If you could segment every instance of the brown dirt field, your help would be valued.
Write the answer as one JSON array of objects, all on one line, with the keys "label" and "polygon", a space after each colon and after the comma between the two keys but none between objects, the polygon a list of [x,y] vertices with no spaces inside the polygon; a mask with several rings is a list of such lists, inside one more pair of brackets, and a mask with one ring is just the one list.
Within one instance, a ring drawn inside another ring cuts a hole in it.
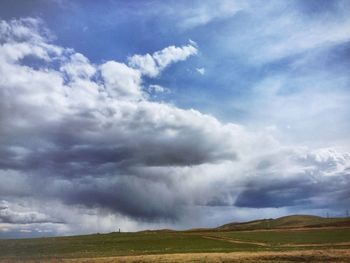
[{"label": "brown dirt field", "polygon": [[[169,263],[182,262],[186,263],[191,262],[226,263],[230,262],[237,263],[272,263],[307,262],[312,263],[327,262],[346,263],[350,262],[350,250],[341,249],[337,250],[332,249],[328,250],[315,250],[299,251],[277,252],[242,252],[220,253],[202,253],[174,254],[152,255],[130,256],[113,257],[89,259],[72,259],[58,260],[26,261],[26,263],[37,263],[41,262],[56,263],[126,263],[139,263],[154,262]],[[11,263],[18,262],[20,261],[11,261]],[[10,263],[10,261],[6,261],[6,263]]]},{"label": "brown dirt field", "polygon": [[204,238],[215,240],[225,241],[227,242],[239,244],[249,244],[261,246],[270,246],[269,244],[261,242],[245,241],[237,240],[227,237],[221,237],[205,236],[201,236]]},{"label": "brown dirt field", "polygon": [[343,262],[350,262],[350,250],[330,250],[328,251],[318,250],[316,251],[303,251],[281,252],[244,252],[222,253],[201,253],[158,255],[152,255],[129,257],[131,256],[117,258],[101,259],[97,261],[92,260],[74,261],[67,261],[70,263],[102,263],[123,262],[127,263],[155,262],[169,263],[174,262],[207,262],[214,263],[233,262],[242,263],[265,262]]},{"label": "brown dirt field", "polygon": [[[267,243],[250,241],[243,241],[234,239],[227,237],[221,237],[205,236],[201,236],[204,238],[216,240],[226,241],[227,242],[239,244],[249,244],[266,247],[271,247],[272,245]],[[311,244],[313,243],[301,244],[287,244],[277,245],[280,247],[317,247],[344,246],[349,246],[350,244],[350,242],[340,242],[338,243],[325,243],[317,244],[319,243]]]}]

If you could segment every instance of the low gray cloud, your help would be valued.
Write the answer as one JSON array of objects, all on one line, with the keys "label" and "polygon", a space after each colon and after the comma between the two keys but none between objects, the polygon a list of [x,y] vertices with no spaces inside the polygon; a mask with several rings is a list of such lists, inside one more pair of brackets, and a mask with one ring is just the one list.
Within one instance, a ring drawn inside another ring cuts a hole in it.
[{"label": "low gray cloud", "polygon": [[64,223],[64,221],[62,220],[58,220],[42,213],[34,211],[16,211],[11,208],[7,201],[2,200],[0,204],[0,223],[19,224],[25,224],[46,223]]}]

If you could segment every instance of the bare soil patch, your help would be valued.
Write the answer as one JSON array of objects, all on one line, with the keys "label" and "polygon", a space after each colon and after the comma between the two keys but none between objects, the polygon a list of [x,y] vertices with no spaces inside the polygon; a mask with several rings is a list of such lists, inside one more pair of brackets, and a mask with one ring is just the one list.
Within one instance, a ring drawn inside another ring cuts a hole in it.
[{"label": "bare soil patch", "polygon": [[204,238],[215,240],[225,241],[228,242],[238,244],[248,244],[260,246],[266,246],[266,247],[270,246],[269,244],[261,242],[247,241],[243,241],[234,239],[227,237],[221,237],[205,236],[201,236]]},{"label": "bare soil patch", "polygon": [[[260,263],[258,262],[267,263],[276,262],[280,263],[301,262],[317,263],[322,262],[329,262],[346,263],[350,262],[350,250],[342,249],[331,249],[327,250],[313,250],[299,251],[277,252],[241,252],[219,253],[195,253],[173,254],[151,255],[128,256],[112,257],[99,258],[87,259],[89,258],[75,259],[47,260],[24,261],[27,263],[39,263],[43,262],[54,263],[121,263],[143,263],[154,262],[169,263],[182,262],[186,263],[191,262],[226,263],[230,262],[237,263]],[[11,263],[20,261],[0,261],[2,262]]]}]

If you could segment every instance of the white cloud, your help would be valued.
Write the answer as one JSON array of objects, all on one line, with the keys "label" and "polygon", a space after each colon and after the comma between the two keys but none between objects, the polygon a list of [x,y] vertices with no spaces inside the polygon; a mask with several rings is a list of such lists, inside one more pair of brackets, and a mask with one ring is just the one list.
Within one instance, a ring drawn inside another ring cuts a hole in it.
[{"label": "white cloud", "polygon": [[75,53],[70,56],[70,57],[67,63],[66,63],[62,66],[60,70],[66,72],[70,78],[74,79],[81,78],[85,79],[90,78],[96,73],[96,70],[94,66],[90,64],[89,60],[86,57],[79,53]]},{"label": "white cloud", "polygon": [[204,75],[205,73],[205,68],[201,67],[203,68],[196,68],[196,70],[200,75]]},{"label": "white cloud", "polygon": [[304,155],[300,156],[300,160],[302,160],[309,163],[310,165],[308,168],[314,172],[312,173],[322,172],[324,176],[336,176],[343,173],[346,173],[346,169],[350,167],[350,154],[345,152],[338,151],[334,149],[330,148],[322,148],[308,152]]},{"label": "white cloud", "polygon": [[189,43],[193,46],[197,48],[198,48],[198,44],[194,41],[191,39],[189,39]]},{"label": "white cloud", "polygon": [[[291,194],[291,202],[284,201],[284,206],[297,206],[301,200],[324,196],[308,185],[316,177],[316,183],[322,188],[335,194],[328,200],[339,201],[338,190],[346,191],[345,179],[339,183],[349,167],[347,153],[315,153],[311,150],[284,146],[273,137],[268,130],[252,131],[241,125],[221,122],[214,117],[192,109],[185,110],[169,104],[151,101],[142,93],[142,75],[155,77],[171,63],[184,60],[199,51],[191,44],[181,47],[172,46],[148,55],[130,57],[128,65],[113,60],[99,65],[93,65],[81,54],[52,44],[33,26],[18,22],[4,22],[0,24],[8,31],[0,50],[0,100],[0,174],[0,198],[9,201],[0,203],[0,217],[13,227],[22,222],[33,222],[42,231],[51,231],[58,233],[73,233],[95,231],[112,231],[116,225],[131,230],[152,226],[171,225],[179,227],[193,224],[192,210],[200,207],[225,206],[234,206],[239,196],[239,205],[251,206],[250,193],[252,184],[255,196],[278,191],[274,187],[288,190],[285,185],[298,180],[302,181],[311,196]],[[28,55],[36,55],[42,59],[42,67],[35,68],[22,64],[21,59]],[[17,46],[16,34],[21,35],[21,41],[28,47],[24,53],[7,56],[8,50]],[[23,202],[29,209],[13,209],[11,205]],[[55,222],[56,218],[66,218],[66,224],[46,225]],[[61,65],[57,68],[49,64],[53,57]],[[331,173],[335,186],[330,187],[327,178]],[[163,87],[154,84],[152,88],[156,91],[164,91]],[[272,203],[261,203],[262,207],[271,207]],[[38,55],[37,48],[41,49],[44,55]],[[62,50],[58,54],[51,50]],[[324,164],[333,162],[330,167]],[[299,156],[308,156],[306,160]],[[30,230],[35,228],[19,228]]]},{"label": "white cloud", "polygon": [[235,102],[236,107],[250,113],[249,125],[260,128],[272,125],[276,127],[274,134],[280,140],[297,145],[301,145],[306,144],[313,147],[328,147],[328,145],[349,147],[347,140],[348,120],[348,106],[350,102],[350,98],[349,94],[345,89],[347,84],[342,77],[335,76],[328,71],[324,73],[302,72],[293,72],[289,73],[279,74],[274,74],[260,80],[252,89],[252,96],[243,102],[243,100]]},{"label": "white cloud", "polygon": [[49,216],[39,212],[33,211],[16,211],[10,208],[8,201],[2,200],[2,205],[0,205],[0,224],[2,223],[17,224],[27,224],[53,222],[59,222],[55,219]]},{"label": "white cloud", "polygon": [[308,4],[298,2],[288,3],[281,1],[269,1],[268,3],[252,2],[247,3],[241,8],[244,21],[244,26],[239,26],[240,21],[233,19],[227,22],[228,25],[232,24],[232,26],[227,26],[227,32],[218,36],[216,40],[218,48],[226,50],[226,53],[242,58],[247,63],[254,65],[259,65],[271,62],[321,48],[326,48],[337,44],[344,43],[350,40],[350,20],[347,12],[347,8],[335,0],[332,6],[333,12],[336,10],[336,15],[321,12],[316,16],[301,13],[301,6]]},{"label": "white cloud", "polygon": [[307,23],[299,21],[298,16],[284,14],[284,15],[267,26],[266,24],[265,30],[260,31],[262,34],[262,38],[273,35],[274,41],[265,45],[261,45],[256,51],[260,53],[254,53],[256,61],[271,61],[295,54],[297,54],[308,50],[344,42],[348,41],[350,38],[350,20],[348,19],[339,23],[339,21],[330,22],[326,21],[325,22],[311,21]]},{"label": "white cloud", "polygon": [[153,57],[159,66],[161,70],[168,66],[169,64],[184,60],[189,56],[197,54],[197,48],[190,44],[189,45],[181,47],[170,46],[162,50],[158,51],[153,54]]},{"label": "white cloud", "polygon": [[113,97],[118,98],[124,98],[122,97],[139,99],[142,98],[142,93],[140,85],[141,83],[141,76],[139,71],[133,69],[125,65],[125,64],[113,61],[108,61],[100,66],[101,74],[104,81],[107,92]]},{"label": "white cloud", "polygon": [[196,27],[203,26],[213,21],[221,19],[225,19],[233,16],[240,11],[245,9],[247,5],[246,1],[234,0],[222,0],[218,1],[214,0],[213,1],[199,2],[199,5],[193,4],[193,8],[183,8],[182,10],[183,12],[172,14],[179,17],[178,27],[183,30],[187,30],[192,29]]},{"label": "white cloud", "polygon": [[155,77],[159,75],[166,67],[173,63],[187,59],[190,56],[197,54],[197,49],[193,44],[189,44],[181,47],[170,46],[154,53],[152,55],[148,54],[144,55],[135,55],[128,58],[128,65],[140,71],[144,75],[151,77]]},{"label": "white cloud", "polygon": [[131,57],[128,58],[128,65],[138,70],[143,74],[148,76],[153,77],[157,76],[160,73],[160,69],[152,55],[148,54],[144,55],[135,55]]},{"label": "white cloud", "polygon": [[164,87],[160,85],[154,84],[150,85],[149,84],[149,89],[151,93],[168,93],[169,91],[169,89]]}]

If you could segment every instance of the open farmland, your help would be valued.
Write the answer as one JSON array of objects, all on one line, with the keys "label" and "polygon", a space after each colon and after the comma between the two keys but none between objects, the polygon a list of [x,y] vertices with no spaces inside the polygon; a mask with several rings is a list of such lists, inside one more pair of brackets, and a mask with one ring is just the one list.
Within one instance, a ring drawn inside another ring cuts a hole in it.
[{"label": "open farmland", "polygon": [[235,240],[242,242],[254,242],[262,245],[275,247],[282,246],[321,246],[328,245],[326,246],[350,245],[350,228],[346,228],[344,229],[313,229],[309,230],[305,229],[297,230],[277,230],[255,231],[228,232],[218,233],[213,236]]},{"label": "open farmland", "polygon": [[[342,226],[312,227],[300,227],[300,217],[281,218],[287,222],[294,221],[299,223],[294,227],[288,222],[288,228],[264,228],[252,230],[224,230],[220,227],[215,229],[184,231],[146,231],[134,233],[116,233],[66,237],[26,239],[0,240],[0,260],[4,262],[25,261],[60,262],[64,261],[77,262],[150,262],[154,261],[167,262],[191,262],[195,261],[202,262],[305,262],[350,262],[350,228]],[[323,220],[318,219],[318,224]]]}]

